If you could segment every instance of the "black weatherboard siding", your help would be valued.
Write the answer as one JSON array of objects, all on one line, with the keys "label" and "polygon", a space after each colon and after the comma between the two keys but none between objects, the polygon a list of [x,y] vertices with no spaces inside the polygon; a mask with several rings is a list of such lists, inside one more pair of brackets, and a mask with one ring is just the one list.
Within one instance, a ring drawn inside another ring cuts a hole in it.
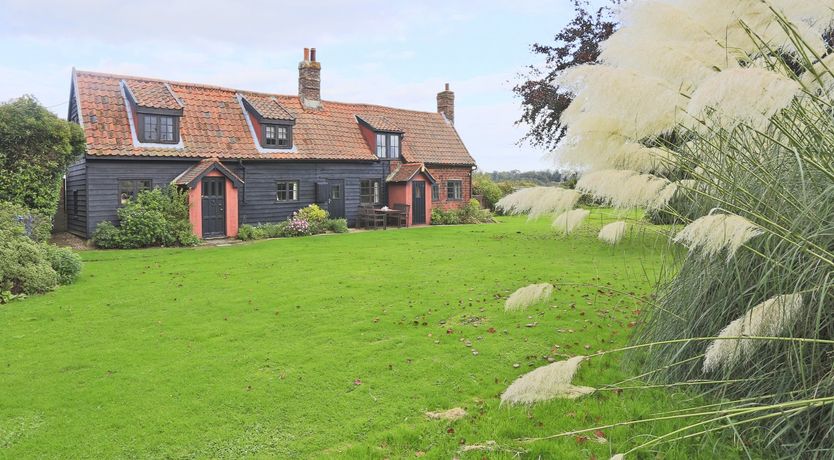
[{"label": "black weatherboard siding", "polygon": [[[316,183],[331,180],[344,180],[344,189],[345,215],[350,225],[355,225],[359,208],[360,180],[375,179],[383,181],[388,171],[388,162],[288,162],[266,161],[245,161],[241,164],[229,162],[225,164],[243,179],[245,183],[239,196],[240,200],[239,213],[241,224],[253,224],[283,221],[297,210],[315,202],[324,208],[325,203],[317,203],[316,196]],[[276,202],[276,181],[299,181],[298,201],[284,202]]]},{"label": "black weatherboard siding", "polygon": [[86,163],[82,160],[69,166],[66,177],[65,201],[67,220],[67,231],[82,237],[87,237],[87,193],[86,170]]},{"label": "black weatherboard siding", "polygon": [[[241,224],[253,224],[283,221],[295,211],[316,202],[316,182],[326,182],[330,180],[344,180],[345,215],[350,225],[355,225],[359,203],[360,181],[370,179],[380,180],[383,185],[389,168],[388,162],[308,162],[246,161],[229,160],[222,163],[244,180],[244,184],[239,191],[239,219]],[[106,220],[118,223],[117,210],[119,206],[119,180],[150,179],[154,188],[171,183],[182,172],[196,163],[197,159],[138,159],[130,158],[108,159],[87,158],[70,167],[67,175],[68,227],[71,232],[86,238],[91,237],[97,224]],[[277,202],[276,181],[299,180],[298,201]],[[386,201],[383,187],[382,203]],[[77,206],[73,199],[77,192]],[[325,203],[319,203],[322,207],[326,207]],[[76,205],[77,213],[73,213]]]}]

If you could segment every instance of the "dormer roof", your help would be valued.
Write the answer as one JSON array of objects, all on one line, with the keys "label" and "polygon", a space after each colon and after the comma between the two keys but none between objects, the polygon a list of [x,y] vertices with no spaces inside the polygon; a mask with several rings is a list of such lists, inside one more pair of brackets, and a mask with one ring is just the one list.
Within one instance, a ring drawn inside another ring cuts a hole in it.
[{"label": "dormer roof", "polygon": [[170,85],[164,82],[152,81],[131,80],[123,82],[128,91],[128,93],[134,100],[137,106],[145,108],[179,111],[183,110],[183,103],[177,98]]},{"label": "dormer roof", "polygon": [[399,133],[401,134],[405,132],[395,121],[383,115],[379,115],[357,114],[356,117],[359,122],[364,124],[374,131],[395,133]]},{"label": "dormer roof", "polygon": [[243,100],[262,120],[289,121],[294,121],[295,117],[285,108],[282,106],[274,96],[247,94],[240,94]]}]

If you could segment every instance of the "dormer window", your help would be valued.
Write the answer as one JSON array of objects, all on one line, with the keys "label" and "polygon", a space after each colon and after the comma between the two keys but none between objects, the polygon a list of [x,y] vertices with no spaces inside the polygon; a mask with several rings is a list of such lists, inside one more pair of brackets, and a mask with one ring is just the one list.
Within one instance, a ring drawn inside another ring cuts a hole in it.
[{"label": "dormer window", "polygon": [[264,149],[283,149],[288,150],[293,148],[293,127],[295,123],[295,119],[289,111],[279,103],[276,97],[260,95],[237,95],[245,112],[257,145]]},{"label": "dormer window", "polygon": [[129,116],[132,120],[132,128],[135,132],[135,140],[142,144],[180,144],[180,120],[183,115],[183,102],[177,98],[170,85],[161,82],[133,80],[128,81],[122,80],[121,85],[124,91]]},{"label": "dormer window", "polygon": [[290,131],[290,126],[284,125],[279,125],[265,124],[263,127],[262,139],[263,137],[263,147],[270,148],[288,148],[291,146]]},{"label": "dormer window", "polygon": [[400,134],[394,133],[376,133],[376,154],[378,158],[389,159],[398,159],[400,156]]},{"label": "dormer window", "polygon": [[156,115],[139,113],[139,128],[138,130],[140,142],[147,143],[152,143],[175,144],[179,142],[179,117],[167,115]]}]

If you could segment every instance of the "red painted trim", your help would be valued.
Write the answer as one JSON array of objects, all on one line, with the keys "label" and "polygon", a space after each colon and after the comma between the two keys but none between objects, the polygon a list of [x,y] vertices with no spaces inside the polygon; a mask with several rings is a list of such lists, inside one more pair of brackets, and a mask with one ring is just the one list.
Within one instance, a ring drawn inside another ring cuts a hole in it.
[{"label": "red painted trim", "polygon": [[[227,178],[220,172],[215,170],[206,175],[210,177],[225,177],[225,192],[226,204],[225,208],[226,220],[226,236],[231,238],[237,236],[239,223],[238,194],[238,190],[232,181]],[[189,214],[189,219],[192,225],[193,232],[198,238],[202,238],[202,211],[201,207],[202,199],[202,181],[198,181],[193,188],[189,189],[189,201],[190,205]]]},{"label": "red painted trim", "polygon": [[[404,183],[388,183],[388,206],[392,207],[396,204],[402,204],[413,205],[413,197],[412,182],[415,180],[425,182],[425,187],[426,217],[425,222],[430,225],[431,221],[432,202],[431,195],[431,184],[426,175],[421,172],[413,176],[412,180]],[[412,226],[413,212],[409,212],[407,219],[408,226]]]}]

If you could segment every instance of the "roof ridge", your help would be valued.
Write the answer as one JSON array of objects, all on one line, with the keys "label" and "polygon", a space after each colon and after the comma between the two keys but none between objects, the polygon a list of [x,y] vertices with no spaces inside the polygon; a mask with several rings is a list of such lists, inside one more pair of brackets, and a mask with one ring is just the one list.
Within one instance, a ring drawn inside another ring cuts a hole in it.
[{"label": "roof ridge", "polygon": [[[298,99],[299,95],[291,95],[227,87],[223,86],[158,78],[93,71],[86,70],[74,69],[76,75],[87,75],[117,79],[128,79],[191,87],[226,91],[234,93],[246,93],[263,96],[280,97]],[[323,103],[347,106],[358,106],[387,109],[440,116],[441,114],[437,112],[404,108],[361,102],[352,102],[328,100],[322,99]]]}]

